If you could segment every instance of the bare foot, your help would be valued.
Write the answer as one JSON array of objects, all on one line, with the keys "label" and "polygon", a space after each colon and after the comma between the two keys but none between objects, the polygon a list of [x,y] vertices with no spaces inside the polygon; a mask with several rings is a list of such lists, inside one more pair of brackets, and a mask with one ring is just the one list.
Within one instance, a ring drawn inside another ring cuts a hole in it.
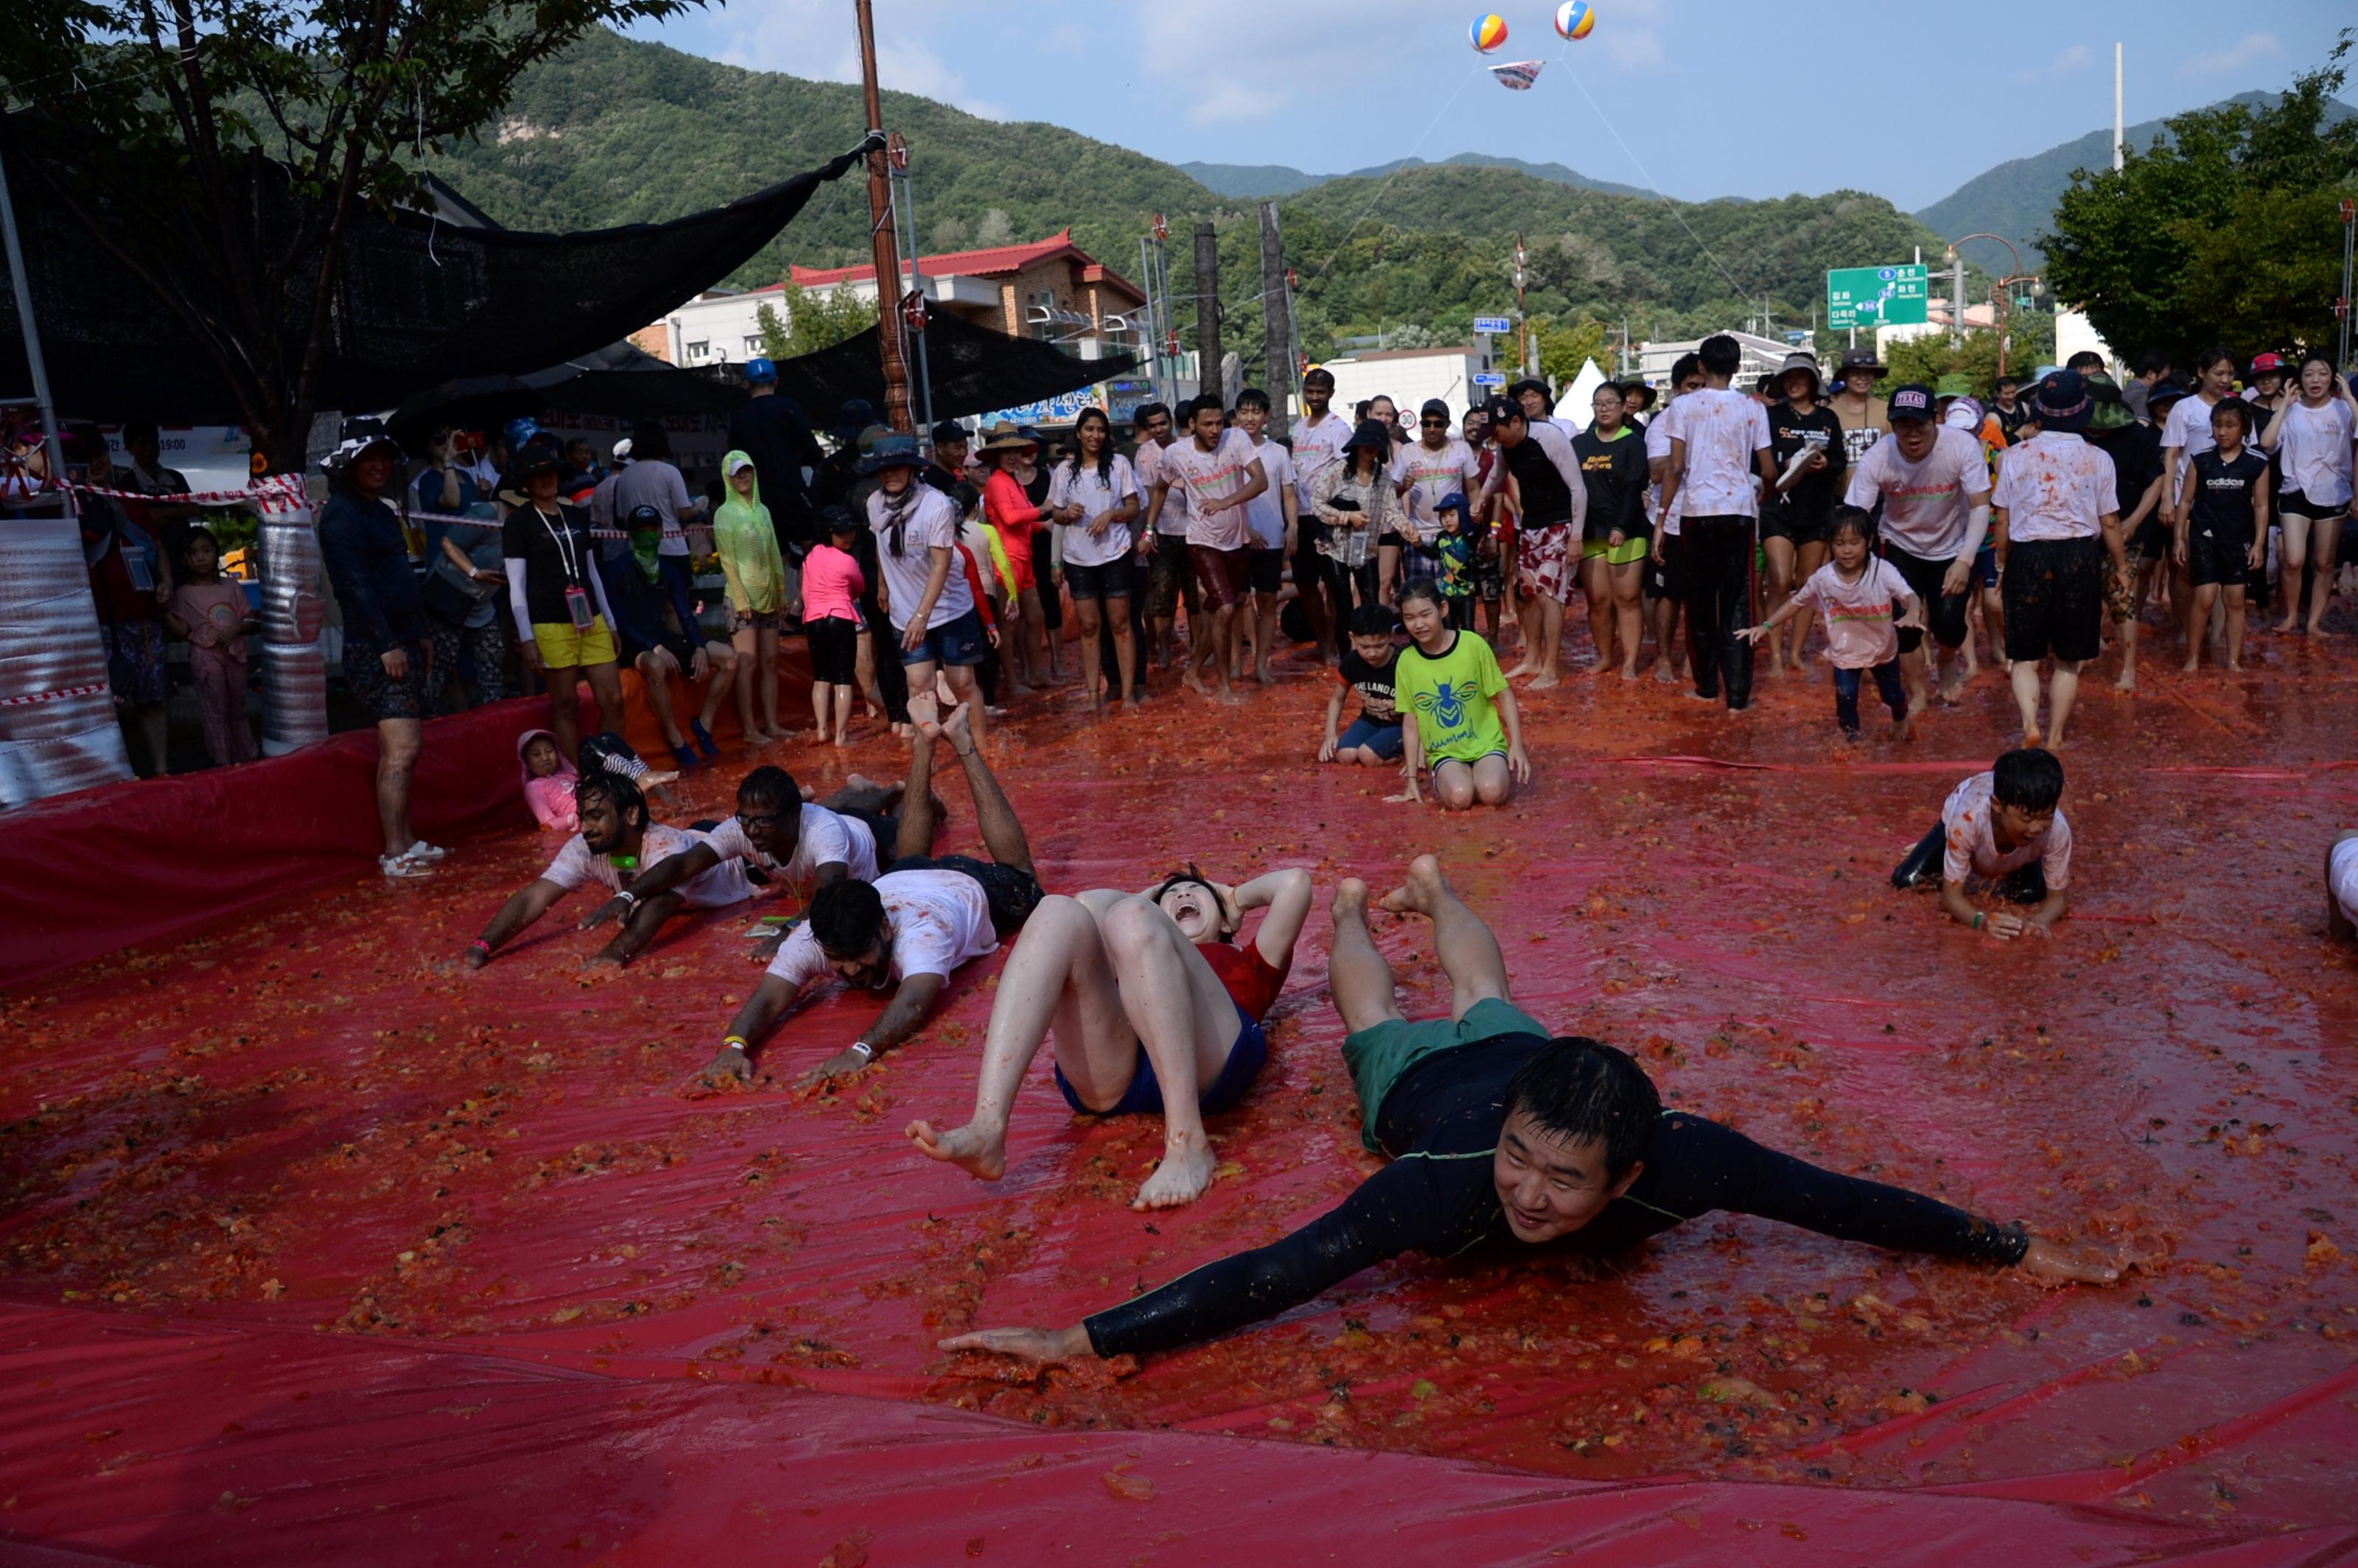
[{"label": "bare foot", "polygon": [[2044,738],[2040,730],[2035,725],[2025,728],[2021,745],[2026,749],[2041,747],[2044,743]]},{"label": "bare foot", "polygon": [[1201,679],[1197,673],[1192,667],[1184,676],[1183,682],[1187,688],[1203,697],[1209,697],[1213,695],[1212,691]]},{"label": "bare foot", "polygon": [[1654,667],[1654,678],[1659,684],[1675,684],[1679,678],[1668,660],[1659,659]]},{"label": "bare foot", "polygon": [[971,738],[970,713],[967,706],[961,703],[952,709],[947,718],[928,730],[929,734],[937,733],[949,738],[954,751],[962,755],[973,750],[974,743]]},{"label": "bare foot", "polygon": [[1638,668],[1633,665],[1624,666],[1619,670],[1620,678],[1625,681],[1635,682],[1640,678]]},{"label": "bare foot", "polygon": [[1449,889],[1436,857],[1426,853],[1412,860],[1402,885],[1386,894],[1379,902],[1379,907],[1393,914],[1423,914],[1429,915],[1433,905]]},{"label": "bare foot", "polygon": [[1958,702],[1963,694],[1968,677],[1964,672],[1952,669],[1942,685],[1943,701],[1952,705]]},{"label": "bare foot", "polygon": [[1768,678],[1781,680],[1787,674],[1787,667],[1782,660],[1770,660],[1760,672]]},{"label": "bare foot", "polygon": [[1349,920],[1364,921],[1369,891],[1366,881],[1354,877],[1346,877],[1338,880],[1330,905],[1330,914],[1337,925]]},{"label": "bare foot", "polygon": [[1265,685],[1272,685],[1277,684],[1279,677],[1266,666],[1262,666],[1256,673],[1257,678],[1260,683]]},{"label": "bare foot", "polygon": [[1525,659],[1505,672],[1504,678],[1511,680],[1520,678],[1526,675],[1535,673],[1529,659]]},{"label": "bare foot", "polygon": [[1888,732],[1888,739],[1897,741],[1912,741],[1916,738],[1912,718],[1894,721]]},{"label": "bare foot", "polygon": [[1167,1144],[1164,1157],[1153,1174],[1142,1184],[1131,1208],[1141,1211],[1182,1206],[1199,1198],[1211,1184],[1216,1164],[1214,1154],[1201,1131],[1175,1146]]},{"label": "bare foot", "polygon": [[1124,697],[1121,704],[1125,711],[1134,713],[1140,710],[1142,705],[1139,698],[1133,696]]},{"label": "bare foot", "polygon": [[1561,676],[1553,672],[1543,671],[1530,682],[1528,689],[1540,690],[1555,688],[1561,685]]},{"label": "bare foot", "polygon": [[2136,677],[2134,670],[2125,670],[2115,680],[2115,689],[2124,692],[2134,692],[2136,688]]},{"label": "bare foot", "polygon": [[981,1181],[998,1181],[1004,1173],[1006,1165],[1004,1130],[993,1131],[974,1123],[937,1134],[930,1122],[921,1119],[911,1121],[905,1134],[927,1157],[957,1165]]},{"label": "bare foot", "polygon": [[2190,674],[2198,673],[2200,665],[2199,658],[2190,657],[2181,667],[2183,673]]},{"label": "bare foot", "polygon": [[1244,702],[1244,697],[1231,687],[1224,685],[1219,692],[1217,700],[1226,706],[1241,706]]},{"label": "bare foot", "polygon": [[2241,673],[2244,667],[2239,660],[2228,660],[2225,665],[2225,669],[2232,673]]},{"label": "bare foot", "polygon": [[838,734],[833,738],[832,744],[838,748],[847,748],[850,743],[847,736],[843,734]]},{"label": "bare foot", "polygon": [[908,701],[908,708],[914,731],[931,735],[937,734],[939,730],[939,705],[932,692],[912,694]]}]

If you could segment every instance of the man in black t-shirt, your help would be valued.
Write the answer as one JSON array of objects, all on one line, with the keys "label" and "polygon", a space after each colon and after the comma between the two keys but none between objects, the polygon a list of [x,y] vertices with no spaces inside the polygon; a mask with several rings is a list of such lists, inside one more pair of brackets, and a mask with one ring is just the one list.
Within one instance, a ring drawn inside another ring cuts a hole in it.
[{"label": "man in black t-shirt", "polygon": [[942,1349],[991,1351],[1037,1362],[1166,1350],[1280,1314],[1369,1266],[1408,1251],[1451,1260],[1488,1242],[1552,1245],[1588,1254],[1613,1253],[1713,1210],[1756,1214],[1846,1239],[2020,1269],[2046,1281],[2110,1283],[2119,1279],[2119,1260],[2076,1258],[2015,1224],[2000,1225],[1908,1191],[1819,1169],[1693,1114],[1665,1110],[1649,1076],[1627,1054],[1585,1037],[1558,1038],[1512,1004],[1497,938],[1454,894],[1433,857],[1423,856],[1380,907],[1432,920],[1436,954],[1453,989],[1451,1017],[1412,1023],[1399,1013],[1392,972],[1366,927],[1367,886],[1347,878],[1336,893],[1329,974],[1336,1007],[1349,1033],[1342,1047],[1360,1098],[1364,1144],[1390,1161],[1337,1207],[1277,1242],[1208,1263],[1154,1291],[1062,1330],[987,1329],[942,1340]]},{"label": "man in black t-shirt", "polygon": [[748,361],[742,370],[749,398],[732,416],[729,435],[730,448],[747,453],[761,479],[762,500],[769,509],[784,557],[796,563],[815,541],[813,506],[802,475],[806,467],[816,470],[826,458],[797,400],[777,394],[775,363],[765,357]]}]

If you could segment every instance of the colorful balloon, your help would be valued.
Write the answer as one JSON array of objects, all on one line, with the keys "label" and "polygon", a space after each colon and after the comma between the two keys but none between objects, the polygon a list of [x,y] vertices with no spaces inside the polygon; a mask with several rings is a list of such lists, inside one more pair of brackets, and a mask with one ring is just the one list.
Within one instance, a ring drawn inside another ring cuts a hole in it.
[{"label": "colorful balloon", "polygon": [[1560,35],[1569,40],[1584,39],[1592,30],[1595,20],[1595,14],[1586,0],[1566,0],[1558,8],[1555,15],[1555,27]]},{"label": "colorful balloon", "polygon": [[1470,42],[1476,50],[1487,53],[1500,48],[1507,40],[1509,29],[1504,18],[1495,13],[1483,15],[1474,22],[1469,30]]}]

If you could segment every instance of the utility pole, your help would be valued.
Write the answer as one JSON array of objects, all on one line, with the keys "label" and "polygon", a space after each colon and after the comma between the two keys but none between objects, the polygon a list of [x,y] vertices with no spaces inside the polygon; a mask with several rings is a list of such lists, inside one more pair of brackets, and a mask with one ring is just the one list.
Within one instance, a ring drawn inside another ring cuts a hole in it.
[{"label": "utility pole", "polygon": [[1199,395],[1209,395],[1226,404],[1228,400],[1220,382],[1223,351],[1218,289],[1218,258],[1216,228],[1210,220],[1200,221],[1195,237],[1199,371]]},{"label": "utility pole", "polygon": [[1964,286],[1964,264],[1961,250],[1952,245],[1949,254],[1952,263],[1951,308],[1952,321],[1952,348],[1962,349],[1963,341]]},{"label": "utility pole", "polygon": [[855,0],[861,60],[863,91],[871,148],[868,158],[873,268],[876,279],[880,347],[885,388],[884,421],[889,429],[905,433],[912,429],[908,373],[897,326],[901,291],[889,162],[882,132],[871,0]]},{"label": "utility pole", "polygon": [[1518,362],[1519,378],[1531,375],[1531,360],[1530,337],[1525,311],[1526,278],[1526,249],[1523,236],[1519,231],[1516,243],[1514,280],[1517,297]]},{"label": "utility pole", "polygon": [[900,316],[902,328],[914,342],[914,356],[922,403],[921,449],[931,455],[931,433],[935,423],[930,381],[929,356],[925,336],[928,311],[920,272],[920,257],[914,217],[913,182],[907,142],[896,133],[889,138],[888,156],[898,191],[893,206],[899,221],[906,225],[907,265],[906,290]]},{"label": "utility pole", "polygon": [[1290,432],[1291,395],[1294,380],[1292,352],[1291,305],[1283,260],[1277,202],[1262,202],[1260,211],[1260,237],[1265,327],[1266,386],[1274,404],[1272,435],[1282,438]]},{"label": "utility pole", "polygon": [[2344,253],[2341,297],[2337,300],[2336,310],[2339,320],[2339,368],[2345,375],[2351,368],[2352,314],[2358,306],[2353,304],[2353,238],[2358,238],[2358,203],[2345,198],[2340,202],[2339,211],[2344,232]]},{"label": "utility pole", "polygon": [[2115,104],[2113,147],[2113,170],[2117,173],[2123,170],[2125,162],[2123,97],[2123,45],[2115,41]]}]

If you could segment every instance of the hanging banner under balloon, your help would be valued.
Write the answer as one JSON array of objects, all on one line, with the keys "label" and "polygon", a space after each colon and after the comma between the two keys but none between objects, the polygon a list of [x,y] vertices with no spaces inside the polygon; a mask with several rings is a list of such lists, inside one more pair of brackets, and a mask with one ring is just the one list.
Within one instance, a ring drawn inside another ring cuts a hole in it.
[{"label": "hanging banner under balloon", "polygon": [[1493,65],[1487,68],[1501,86],[1515,91],[1527,91],[1532,87],[1544,63],[1540,60],[1528,60]]}]

